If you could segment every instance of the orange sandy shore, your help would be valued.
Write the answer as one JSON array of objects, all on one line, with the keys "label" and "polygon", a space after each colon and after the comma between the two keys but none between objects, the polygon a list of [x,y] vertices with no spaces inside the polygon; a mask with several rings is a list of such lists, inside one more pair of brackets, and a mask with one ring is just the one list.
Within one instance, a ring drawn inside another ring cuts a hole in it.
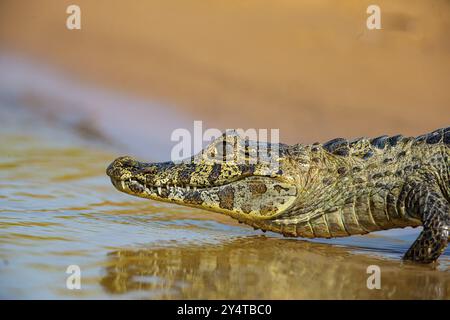
[{"label": "orange sandy shore", "polygon": [[367,7],[372,1],[263,1],[259,0],[237,1],[166,0],[156,1],[76,1],[82,11],[82,30],[70,31],[65,27],[66,8],[72,1],[32,1],[3,0],[0,6],[0,42],[2,47],[56,65],[82,81],[111,87],[172,105],[213,127],[224,128],[279,128],[282,141],[288,143],[321,141],[339,136],[350,137],[400,133],[414,135],[447,125],[450,117],[450,1],[376,1],[382,11],[382,30],[369,31],[365,26]]}]

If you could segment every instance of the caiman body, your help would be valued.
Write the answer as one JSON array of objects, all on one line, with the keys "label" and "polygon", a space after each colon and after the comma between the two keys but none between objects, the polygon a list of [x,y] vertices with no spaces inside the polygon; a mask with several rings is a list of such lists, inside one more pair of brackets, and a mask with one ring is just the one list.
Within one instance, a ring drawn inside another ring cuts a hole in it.
[{"label": "caiman body", "polygon": [[107,172],[116,188],[131,195],[190,206],[226,214],[256,228],[281,233],[287,236],[312,238],[317,237],[341,237],[395,228],[423,226],[423,230],[403,259],[426,263],[435,261],[445,249],[449,239],[450,217],[449,195],[450,181],[449,165],[450,151],[450,127],[417,137],[383,136],[371,139],[361,138],[350,141],[339,138],[322,144],[298,145],[273,144],[248,141],[235,132],[228,132],[218,138],[198,154],[183,162],[145,163],[139,162],[129,157],[118,158],[108,167]]}]

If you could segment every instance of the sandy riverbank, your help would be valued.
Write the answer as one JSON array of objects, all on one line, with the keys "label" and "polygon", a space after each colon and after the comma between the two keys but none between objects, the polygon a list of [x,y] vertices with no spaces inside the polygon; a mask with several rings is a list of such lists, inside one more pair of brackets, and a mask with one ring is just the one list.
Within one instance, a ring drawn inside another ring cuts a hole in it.
[{"label": "sandy riverbank", "polygon": [[191,1],[173,0],[165,1],[78,1],[82,11],[82,31],[70,31],[65,28],[66,8],[72,1],[13,1],[3,0],[0,12],[0,43],[4,47],[59,67],[86,83],[100,84],[174,106],[213,127],[226,128],[280,128],[282,139],[287,143],[320,141],[338,136],[348,137],[396,133],[417,134],[447,125],[450,114],[450,37],[450,3],[446,1],[377,1],[382,10],[382,30],[368,31],[365,27],[367,1],[258,1]]}]

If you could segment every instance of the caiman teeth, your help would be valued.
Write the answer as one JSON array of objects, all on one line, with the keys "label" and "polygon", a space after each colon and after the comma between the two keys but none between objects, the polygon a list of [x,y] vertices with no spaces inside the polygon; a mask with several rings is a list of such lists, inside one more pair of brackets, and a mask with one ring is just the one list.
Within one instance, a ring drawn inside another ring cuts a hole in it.
[{"label": "caiman teeth", "polygon": [[128,190],[132,185],[135,190],[139,185],[143,190],[149,194],[156,194],[160,196],[163,194],[163,190],[171,193],[195,192],[199,189],[203,189],[203,187],[194,186],[190,185],[178,185],[174,184],[172,185],[168,184],[160,185],[148,185],[144,182],[139,181],[132,178],[128,178],[130,179],[121,180],[118,182],[120,185],[122,190]]}]

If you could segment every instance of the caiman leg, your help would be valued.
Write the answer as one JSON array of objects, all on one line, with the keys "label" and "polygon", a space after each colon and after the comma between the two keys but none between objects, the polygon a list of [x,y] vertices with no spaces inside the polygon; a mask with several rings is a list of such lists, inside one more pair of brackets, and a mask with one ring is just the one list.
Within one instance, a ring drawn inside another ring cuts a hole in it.
[{"label": "caiman leg", "polygon": [[410,199],[410,212],[417,218],[421,219],[423,226],[423,230],[402,259],[423,263],[428,263],[436,261],[441,254],[446,248],[449,240],[450,218],[450,207],[449,203],[442,194],[439,189],[431,189],[423,187],[413,193]]}]

